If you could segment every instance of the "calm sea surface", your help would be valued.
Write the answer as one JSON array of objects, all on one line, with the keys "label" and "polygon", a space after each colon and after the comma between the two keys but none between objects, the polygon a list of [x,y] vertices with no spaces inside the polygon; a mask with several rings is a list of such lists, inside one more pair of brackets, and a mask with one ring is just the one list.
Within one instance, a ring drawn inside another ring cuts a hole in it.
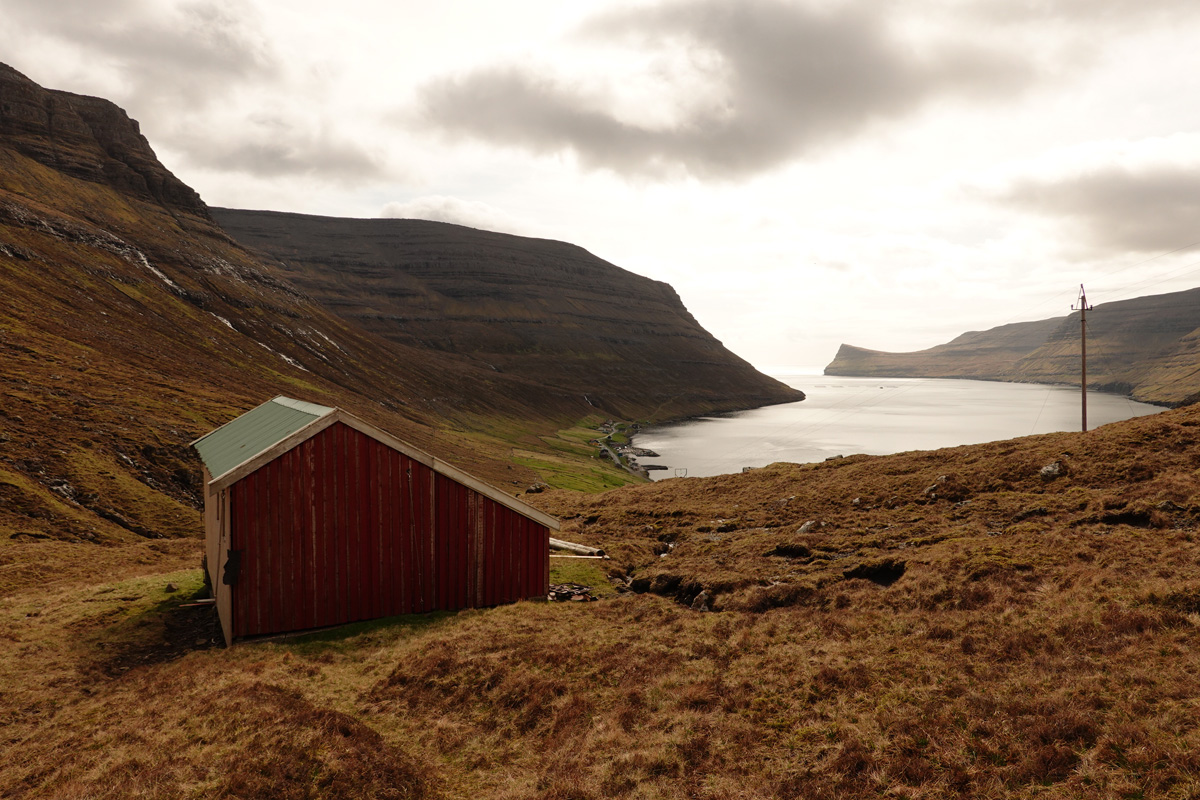
[{"label": "calm sea surface", "polygon": [[[959,380],[842,378],[808,374],[775,374],[778,379],[807,393],[805,401],[644,429],[636,438],[635,445],[656,451],[661,458],[638,458],[640,464],[662,464],[670,468],[649,473],[656,479],[685,475],[704,476],[734,472],[779,461],[803,463],[821,461],[834,455],[885,454],[1007,439],[1039,433],[1080,429],[1080,390],[1040,385]],[[1088,428],[1163,410],[1112,395],[1088,393]]]}]

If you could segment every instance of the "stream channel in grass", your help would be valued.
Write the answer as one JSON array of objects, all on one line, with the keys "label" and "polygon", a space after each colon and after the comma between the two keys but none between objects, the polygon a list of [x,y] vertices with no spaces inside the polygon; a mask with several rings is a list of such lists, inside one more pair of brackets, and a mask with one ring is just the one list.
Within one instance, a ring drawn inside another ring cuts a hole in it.
[{"label": "stream channel in grass", "polygon": [[[658,452],[659,458],[638,458],[639,464],[667,466],[649,473],[655,479],[723,474],[780,461],[806,463],[859,453],[880,455],[913,450],[926,450],[1081,428],[1080,391],[1068,387],[964,380],[852,378],[793,372],[773,374],[777,379],[807,393],[804,401],[644,428],[636,437],[636,446]],[[1116,395],[1088,392],[1088,428],[1163,410]]]}]

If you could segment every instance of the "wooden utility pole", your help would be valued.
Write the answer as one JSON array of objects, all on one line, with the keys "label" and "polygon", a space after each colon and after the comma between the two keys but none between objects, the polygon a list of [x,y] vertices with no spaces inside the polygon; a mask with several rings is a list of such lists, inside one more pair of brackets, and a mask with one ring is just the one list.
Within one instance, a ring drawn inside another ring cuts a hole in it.
[{"label": "wooden utility pole", "polygon": [[1086,312],[1092,308],[1088,303],[1083,285],[1081,284],[1077,303],[1071,309],[1080,311],[1081,321],[1081,385],[1082,431],[1086,433],[1088,429],[1087,416],[1087,378],[1086,355]]}]

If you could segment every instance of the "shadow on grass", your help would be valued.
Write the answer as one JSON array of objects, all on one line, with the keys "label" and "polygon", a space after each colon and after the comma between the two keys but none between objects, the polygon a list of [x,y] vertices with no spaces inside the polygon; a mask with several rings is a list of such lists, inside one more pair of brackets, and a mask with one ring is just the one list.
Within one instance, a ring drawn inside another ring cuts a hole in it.
[{"label": "shadow on grass", "polygon": [[354,650],[369,642],[386,644],[440,627],[450,621],[460,612],[446,611],[436,611],[420,614],[401,615],[352,623],[310,632],[298,632],[267,638],[284,645],[298,654],[308,656]]},{"label": "shadow on grass", "polygon": [[[206,587],[196,586],[169,595],[141,609],[125,614],[118,607],[108,612],[121,619],[79,639],[82,670],[117,677],[136,667],[167,663],[190,653],[225,646],[215,605],[183,607],[208,595]],[[351,652],[367,644],[386,644],[434,629],[450,621],[460,612],[436,611],[422,614],[403,615],[357,622],[315,631],[302,631],[243,640],[247,644],[271,642],[284,646],[300,655],[313,656]],[[114,593],[114,601],[124,600]]]},{"label": "shadow on grass", "polygon": [[207,596],[208,591],[202,584],[168,595],[144,608],[124,616],[114,624],[99,629],[95,634],[83,638],[80,643],[85,651],[82,659],[84,671],[97,671],[108,677],[117,677],[136,667],[167,663],[192,652],[223,646],[223,639],[215,605],[183,607]]}]

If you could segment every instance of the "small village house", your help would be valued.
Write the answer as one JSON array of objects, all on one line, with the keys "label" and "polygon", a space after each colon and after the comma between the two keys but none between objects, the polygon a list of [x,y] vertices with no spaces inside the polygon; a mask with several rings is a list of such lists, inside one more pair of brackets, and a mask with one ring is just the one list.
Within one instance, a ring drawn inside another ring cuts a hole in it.
[{"label": "small village house", "polygon": [[192,443],[204,462],[206,562],[226,643],[245,637],[317,628],[408,613],[490,606],[548,594],[550,531],[559,529],[557,520],[343,411],[281,396],[260,405]]}]

